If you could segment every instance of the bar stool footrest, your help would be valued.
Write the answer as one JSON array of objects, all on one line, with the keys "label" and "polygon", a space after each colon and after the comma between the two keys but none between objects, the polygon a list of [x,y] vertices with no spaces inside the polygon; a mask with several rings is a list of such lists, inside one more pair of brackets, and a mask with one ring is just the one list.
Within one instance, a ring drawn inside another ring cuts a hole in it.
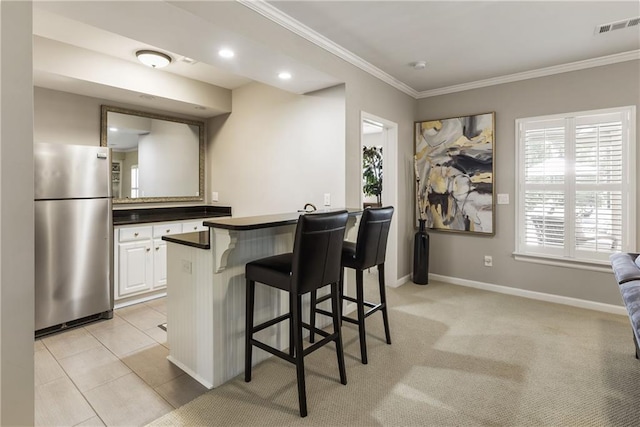
[{"label": "bar stool footrest", "polygon": [[[371,308],[371,309],[364,313],[364,317],[366,318],[381,309],[384,308],[385,305],[381,303],[380,304],[376,304],[364,301],[364,305],[365,305]],[[355,324],[359,324],[358,320],[345,316],[341,316],[342,320],[351,323]],[[320,310],[316,310],[316,312],[320,312]]]}]

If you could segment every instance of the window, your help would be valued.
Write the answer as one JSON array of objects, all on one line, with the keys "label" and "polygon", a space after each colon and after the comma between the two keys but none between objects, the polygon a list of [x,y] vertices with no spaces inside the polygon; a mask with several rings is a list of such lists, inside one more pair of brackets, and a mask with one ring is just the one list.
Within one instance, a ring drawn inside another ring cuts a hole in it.
[{"label": "window", "polygon": [[131,170],[131,198],[138,198],[139,196],[139,172],[138,165],[132,165]]},{"label": "window", "polygon": [[621,108],[521,119],[516,120],[518,171],[516,254],[588,263],[605,263],[612,252],[635,251],[635,229],[635,106]]}]

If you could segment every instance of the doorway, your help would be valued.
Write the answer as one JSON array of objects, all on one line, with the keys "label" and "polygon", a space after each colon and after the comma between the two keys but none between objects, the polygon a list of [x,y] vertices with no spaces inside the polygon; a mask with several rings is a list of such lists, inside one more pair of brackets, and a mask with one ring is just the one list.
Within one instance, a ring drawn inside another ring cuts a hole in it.
[{"label": "doorway", "polygon": [[[360,201],[360,206],[394,206],[395,212],[392,221],[388,239],[385,267],[385,281],[387,286],[394,287],[399,286],[397,274],[397,249],[398,235],[397,231],[398,215],[397,190],[398,124],[385,119],[363,111],[361,115],[361,149],[360,164],[362,168],[362,186]],[[364,163],[364,158],[368,158],[368,165]],[[380,178],[378,183],[376,178]]]}]

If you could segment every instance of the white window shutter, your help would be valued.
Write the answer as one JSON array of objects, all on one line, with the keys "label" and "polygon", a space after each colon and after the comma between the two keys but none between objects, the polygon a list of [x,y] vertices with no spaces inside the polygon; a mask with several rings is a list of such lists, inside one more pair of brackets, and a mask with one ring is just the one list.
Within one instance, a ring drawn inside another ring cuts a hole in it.
[{"label": "white window shutter", "polygon": [[635,106],[621,108],[517,120],[518,160],[517,234],[516,253],[580,261],[607,261],[610,253],[633,250],[635,246],[635,156]]}]

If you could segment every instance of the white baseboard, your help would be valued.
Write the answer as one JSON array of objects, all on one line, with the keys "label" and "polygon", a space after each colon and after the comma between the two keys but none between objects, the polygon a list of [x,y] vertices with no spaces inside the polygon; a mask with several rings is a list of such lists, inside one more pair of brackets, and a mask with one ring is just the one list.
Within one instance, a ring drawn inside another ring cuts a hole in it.
[{"label": "white baseboard", "polygon": [[126,307],[132,305],[150,301],[158,298],[165,297],[167,294],[166,290],[162,292],[149,295],[143,295],[135,297],[126,298],[119,301],[115,301],[114,305],[114,309],[118,309]]},{"label": "white baseboard", "polygon": [[398,287],[410,281],[411,276],[410,274],[406,274],[408,275],[402,277],[397,280],[395,284],[391,285],[391,287]]},{"label": "white baseboard", "polygon": [[625,307],[591,301],[568,297],[520,289],[470,280],[434,274],[429,274],[429,279],[441,282],[485,290],[500,293],[538,300],[561,304],[603,312],[622,315],[628,315]]}]

